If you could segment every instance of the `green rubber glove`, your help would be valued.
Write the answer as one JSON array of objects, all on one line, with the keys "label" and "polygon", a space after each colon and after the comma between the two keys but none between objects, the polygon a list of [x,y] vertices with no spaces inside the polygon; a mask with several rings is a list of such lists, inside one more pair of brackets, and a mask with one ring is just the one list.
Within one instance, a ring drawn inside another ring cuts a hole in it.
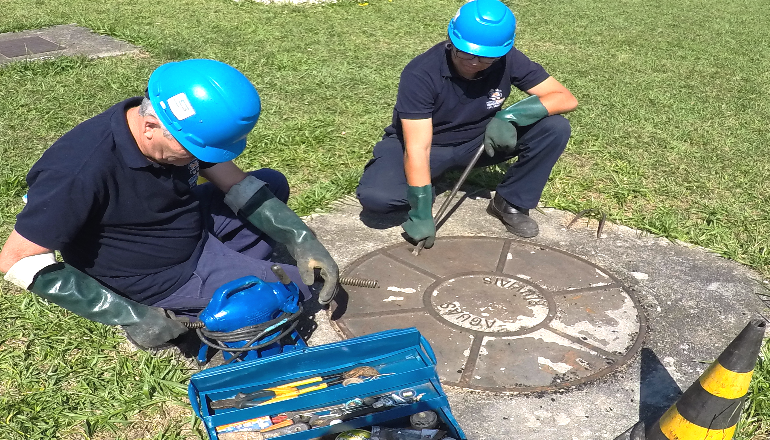
[{"label": "green rubber glove", "polygon": [[512,153],[515,149],[518,140],[517,137],[516,126],[525,126],[530,125],[548,116],[548,111],[536,95],[532,95],[504,109],[497,112],[486,127],[484,143],[485,153],[491,157],[494,156],[496,151],[507,153]]},{"label": "green rubber glove", "polygon": [[284,244],[296,261],[302,279],[305,284],[310,285],[315,281],[314,269],[319,268],[321,276],[324,280],[324,285],[319,293],[319,303],[324,305],[330,303],[337,291],[338,275],[338,266],[326,249],[317,239],[304,222],[289,208],[272,194],[266,186],[261,186],[249,199],[238,212],[256,227],[278,242]]},{"label": "green rubber glove", "polygon": [[121,325],[131,340],[141,347],[148,348],[161,346],[189,330],[185,325],[168,317],[163,309],[152,307],[138,303],[115,293],[88,275],[65,263],[56,263],[42,269],[35,277],[33,283],[29,287],[30,291],[84,318],[108,325]]},{"label": "green rubber glove", "polygon": [[512,122],[518,126],[527,126],[533,124],[549,115],[548,111],[536,95],[532,95],[498,112],[495,117]]},{"label": "green rubber glove", "polygon": [[504,119],[499,119],[496,114],[486,126],[484,138],[484,145],[485,153],[490,157],[495,156],[496,152],[507,153],[511,153],[515,150],[517,142],[517,131],[515,126],[510,122]]},{"label": "green rubber glove", "polygon": [[403,229],[409,237],[418,242],[424,239],[425,243],[424,248],[428,249],[432,247],[435,240],[436,228],[432,214],[433,197],[432,188],[432,184],[419,187],[409,186],[407,192],[407,198],[411,208],[408,213],[409,219],[401,225]]}]

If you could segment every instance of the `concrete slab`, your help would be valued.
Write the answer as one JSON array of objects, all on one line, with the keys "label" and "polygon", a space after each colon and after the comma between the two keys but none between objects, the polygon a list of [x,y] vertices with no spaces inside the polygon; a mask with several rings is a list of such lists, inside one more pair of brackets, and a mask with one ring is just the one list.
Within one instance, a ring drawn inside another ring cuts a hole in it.
[{"label": "concrete slab", "polygon": [[[535,212],[533,216],[541,225],[541,235],[525,242],[568,252],[604,269],[638,299],[640,311],[646,316],[647,332],[641,352],[622,368],[598,380],[556,392],[508,393],[470,390],[451,386],[445,386],[454,414],[470,439],[613,439],[639,420],[655,421],[708,366],[753,317],[761,313],[768,315],[766,307],[759,296],[768,294],[766,285],[756,272],[703,249],[640,233],[625,227],[607,224],[600,239],[596,239],[596,223],[587,224],[583,221],[567,230],[572,214],[546,208],[543,214]],[[363,213],[354,198],[339,201],[331,213],[309,216],[306,220],[339,263],[343,271],[361,257],[382,247],[402,243],[400,224],[404,215],[370,216]],[[460,204],[439,231],[438,242],[446,236],[481,236],[514,239],[497,220],[484,213],[491,194],[478,191],[474,197],[462,196]],[[313,317],[315,330],[309,340],[311,346],[331,342],[342,337],[325,310],[317,310]],[[397,328],[411,326],[425,317],[425,312],[417,310],[396,319],[377,316],[378,307],[370,306],[371,319],[381,321],[368,327]],[[458,345],[463,337],[456,328],[436,325],[425,329],[427,339],[447,338]],[[514,263],[513,272],[536,263],[534,258],[521,258]],[[443,368],[446,379],[457,382],[459,374],[454,366]],[[497,359],[482,368],[501,368],[507,360]],[[583,319],[578,316],[565,316],[565,325]],[[513,354],[507,361],[512,366],[516,360]]]},{"label": "concrete slab", "polygon": [[95,34],[88,29],[72,24],[67,25],[60,25],[42,29],[0,34],[0,65],[21,60],[49,59],[60,56],[84,55],[93,58],[118,55],[139,52],[140,48],[107,36]]}]

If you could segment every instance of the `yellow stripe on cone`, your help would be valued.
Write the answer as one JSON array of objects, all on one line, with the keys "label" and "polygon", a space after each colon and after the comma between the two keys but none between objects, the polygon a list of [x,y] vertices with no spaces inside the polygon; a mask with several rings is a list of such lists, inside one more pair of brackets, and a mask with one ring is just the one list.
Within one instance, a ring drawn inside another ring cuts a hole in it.
[{"label": "yellow stripe on cone", "polygon": [[721,430],[715,430],[702,427],[695,424],[687,420],[679,414],[675,404],[661,417],[659,422],[661,430],[666,437],[671,440],[725,440],[733,437],[737,425]]},{"label": "yellow stripe on cone", "polygon": [[694,382],[668,411],[653,425],[646,432],[646,440],[729,440],[733,438],[740,417],[744,399],[748,391],[753,372],[766,329],[766,322],[756,319],[750,322],[700,377],[698,381]]},{"label": "yellow stripe on cone", "polygon": [[702,387],[708,392],[713,395],[727,399],[736,399],[744,396],[748,391],[752,376],[754,370],[744,373],[736,373],[725,368],[718,362],[714,362],[701,376],[699,380]]}]

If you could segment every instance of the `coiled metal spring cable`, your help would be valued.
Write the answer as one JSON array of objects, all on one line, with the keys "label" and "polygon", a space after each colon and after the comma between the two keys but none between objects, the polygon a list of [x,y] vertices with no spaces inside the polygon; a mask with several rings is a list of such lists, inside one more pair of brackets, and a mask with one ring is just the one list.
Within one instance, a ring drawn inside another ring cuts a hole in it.
[{"label": "coiled metal spring cable", "polygon": [[379,288],[379,284],[377,280],[373,280],[351,277],[340,277],[338,281],[340,285],[346,285],[359,287],[372,288]]},{"label": "coiled metal spring cable", "polygon": [[[257,325],[244,327],[230,332],[217,332],[206,329],[202,321],[184,323],[187,328],[194,329],[202,342],[211,347],[218,350],[231,353],[233,356],[224,363],[229,363],[237,359],[245,352],[262,348],[277,342],[294,330],[298,324],[298,319],[301,315],[302,307],[300,303],[298,312],[292,313],[283,313],[273,320]],[[237,342],[240,341],[247,341],[243,347],[232,347],[221,344],[227,342]],[[259,344],[255,342],[270,337],[268,341]]]}]

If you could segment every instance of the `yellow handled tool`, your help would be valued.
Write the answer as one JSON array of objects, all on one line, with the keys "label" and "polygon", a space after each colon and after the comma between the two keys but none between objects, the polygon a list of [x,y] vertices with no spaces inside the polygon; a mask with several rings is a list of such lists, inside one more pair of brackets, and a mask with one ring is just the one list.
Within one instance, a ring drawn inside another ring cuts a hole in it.
[{"label": "yellow handled tool", "polygon": [[[250,393],[238,393],[234,397],[212,401],[210,405],[211,409],[237,408],[239,409],[262,405],[291,399],[305,393],[324,389],[330,386],[342,383],[345,379],[360,378],[370,378],[379,376],[377,369],[367,366],[361,366],[345,372],[322,376],[316,376],[277,386],[263,389]],[[316,384],[312,386],[302,388],[302,386]]]},{"label": "yellow handled tool", "polygon": [[[336,374],[329,376],[318,376],[274,387],[267,388],[250,393],[239,393],[231,398],[212,401],[210,407],[213,409],[236,408],[240,409],[282,401],[291,399],[308,392],[324,389],[331,385],[342,383],[342,374]],[[318,383],[317,385],[301,388],[305,385],[308,385]]]}]

